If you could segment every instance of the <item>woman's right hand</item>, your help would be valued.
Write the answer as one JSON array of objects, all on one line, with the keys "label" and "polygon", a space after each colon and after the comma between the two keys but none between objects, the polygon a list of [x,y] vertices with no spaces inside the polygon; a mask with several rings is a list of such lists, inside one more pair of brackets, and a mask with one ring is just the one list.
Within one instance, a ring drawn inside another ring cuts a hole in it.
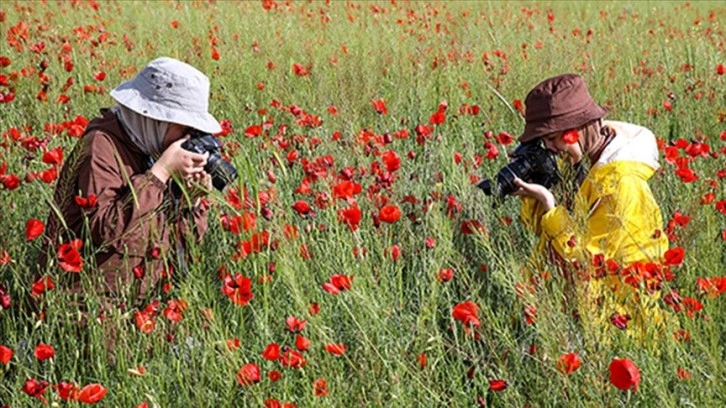
[{"label": "woman's right hand", "polygon": [[189,138],[188,136],[178,140],[173,143],[164,151],[159,159],[154,164],[151,169],[152,173],[163,182],[165,183],[173,176],[177,176],[184,179],[190,179],[203,171],[210,153],[199,154],[189,151],[180,146]]}]

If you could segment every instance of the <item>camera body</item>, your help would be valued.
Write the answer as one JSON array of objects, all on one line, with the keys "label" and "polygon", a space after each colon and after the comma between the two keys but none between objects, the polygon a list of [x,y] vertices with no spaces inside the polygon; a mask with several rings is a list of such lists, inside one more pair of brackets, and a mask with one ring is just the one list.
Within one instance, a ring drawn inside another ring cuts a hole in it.
[{"label": "camera body", "polygon": [[217,138],[210,134],[194,129],[189,132],[190,138],[180,146],[184,149],[199,154],[210,153],[204,169],[211,177],[213,186],[219,191],[223,191],[226,186],[236,180],[237,176],[237,171],[235,167],[223,159],[218,152],[222,149],[222,145]]},{"label": "camera body", "polygon": [[513,181],[517,177],[524,181],[541,185],[549,189],[558,183],[561,179],[556,160],[556,154],[544,147],[540,140],[534,140],[519,145],[511,155],[511,161],[496,174],[496,184],[489,179],[485,179],[477,185],[487,195],[493,195],[500,200],[518,190],[518,186]]}]

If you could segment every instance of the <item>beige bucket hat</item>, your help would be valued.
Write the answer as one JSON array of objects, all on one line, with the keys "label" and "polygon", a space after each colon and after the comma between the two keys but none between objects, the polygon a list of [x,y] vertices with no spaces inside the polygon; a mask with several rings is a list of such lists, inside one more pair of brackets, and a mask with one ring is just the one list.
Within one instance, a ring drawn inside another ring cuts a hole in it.
[{"label": "beige bucket hat", "polygon": [[110,95],[120,104],[146,117],[161,121],[184,125],[205,132],[214,134],[222,131],[219,121],[208,113],[209,91],[210,86],[208,77],[198,70],[190,65],[175,59],[167,57],[161,57],[152,61],[145,67],[132,79],[123,83],[111,91]]}]

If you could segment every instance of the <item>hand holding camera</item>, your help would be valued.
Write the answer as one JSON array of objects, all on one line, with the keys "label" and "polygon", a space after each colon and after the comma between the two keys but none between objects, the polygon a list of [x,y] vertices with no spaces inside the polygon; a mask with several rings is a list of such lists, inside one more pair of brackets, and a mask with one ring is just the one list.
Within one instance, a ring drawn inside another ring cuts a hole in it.
[{"label": "hand holding camera", "polygon": [[220,156],[219,151],[223,148],[218,139],[212,135],[194,129],[190,133],[190,137],[181,144],[181,148],[189,152],[196,153],[197,155],[204,155],[206,161],[202,165],[204,171],[211,176],[212,184],[218,191],[223,191],[225,187],[237,178],[237,172],[235,167],[226,161]]},{"label": "hand holding camera", "polygon": [[546,206],[550,204],[554,207],[554,198],[549,189],[558,183],[561,177],[558,168],[554,152],[547,150],[538,139],[536,140],[520,144],[511,155],[512,160],[498,172],[494,183],[489,178],[476,185],[488,195],[492,195],[500,201],[507,195],[529,196],[539,200]]},{"label": "hand holding camera", "polygon": [[514,184],[520,188],[511,194],[517,196],[521,196],[534,198],[541,203],[545,212],[549,211],[556,206],[556,201],[552,192],[546,187],[539,184],[525,182],[519,178],[514,178]]},{"label": "hand holding camera", "polygon": [[185,149],[181,146],[190,138],[186,137],[172,143],[162,154],[160,158],[155,162],[151,169],[152,173],[155,175],[164,183],[174,176],[185,179],[189,178],[196,174],[203,172],[208,160],[209,154],[205,152],[204,154],[193,152]]}]

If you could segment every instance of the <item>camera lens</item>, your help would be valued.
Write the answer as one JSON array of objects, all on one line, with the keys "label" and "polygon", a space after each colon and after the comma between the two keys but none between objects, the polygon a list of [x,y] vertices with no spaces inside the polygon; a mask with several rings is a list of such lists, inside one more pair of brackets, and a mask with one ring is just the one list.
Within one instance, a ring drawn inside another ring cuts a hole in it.
[{"label": "camera lens", "polygon": [[205,169],[206,172],[212,176],[212,183],[215,188],[220,191],[223,191],[226,186],[237,178],[237,171],[231,164],[227,162],[217,153],[211,153],[206,164]]},{"label": "camera lens", "polygon": [[490,179],[484,179],[484,180],[477,184],[477,187],[481,189],[486,194],[484,195],[491,196],[492,194],[492,184]]}]

